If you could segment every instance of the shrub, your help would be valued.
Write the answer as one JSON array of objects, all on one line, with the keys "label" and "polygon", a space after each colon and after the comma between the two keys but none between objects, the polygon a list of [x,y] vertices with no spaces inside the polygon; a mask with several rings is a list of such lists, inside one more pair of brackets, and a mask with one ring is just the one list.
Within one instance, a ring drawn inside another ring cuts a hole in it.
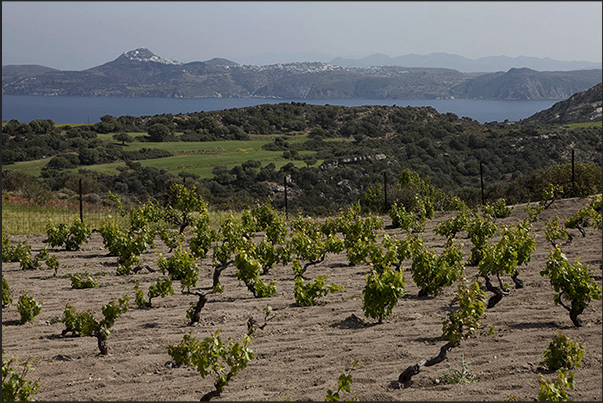
[{"label": "shrub", "polygon": [[426,222],[426,218],[413,212],[407,212],[403,205],[398,206],[395,202],[389,210],[389,215],[392,220],[392,226],[395,228],[400,228],[409,232],[422,232],[425,226]]},{"label": "shrub", "polygon": [[100,321],[95,318],[90,311],[77,314],[75,308],[67,304],[63,313],[63,322],[66,328],[62,332],[62,336],[71,331],[73,335],[92,336],[96,336],[99,350],[102,355],[108,355],[108,349],[106,341],[114,324],[116,319],[122,314],[128,311],[129,307],[129,296],[125,296],[118,300],[113,299],[107,304],[102,307],[102,313],[104,318]]},{"label": "shrub", "polygon": [[488,216],[484,217],[474,214],[467,224],[467,232],[473,245],[470,256],[468,260],[468,264],[476,267],[482,258],[482,249],[486,246],[488,241],[497,231],[497,226]]},{"label": "shrub", "polygon": [[[495,244],[482,247],[481,252],[481,258],[478,264],[478,268],[479,274],[486,280],[486,288],[495,294],[489,301],[488,308],[491,308],[502,299],[504,292],[508,292],[508,285],[502,283],[501,275],[505,274],[511,276],[517,288],[523,288],[523,282],[518,279],[518,274],[517,267],[529,263],[534,249],[535,241],[535,237],[530,235],[531,226],[527,220],[519,222],[515,227],[510,227],[504,226],[501,232],[501,239]],[[494,287],[491,283],[490,276],[496,276],[501,288]]]},{"label": "shrub", "polygon": [[48,237],[48,243],[53,247],[60,247],[64,245],[67,250],[80,250],[83,243],[87,243],[91,236],[92,231],[90,227],[77,218],[75,218],[70,226],[66,222],[56,225],[51,222],[48,222],[46,229]]},{"label": "shrub", "polygon": [[[548,277],[552,286],[557,293],[554,297],[554,301],[555,305],[560,305],[569,312],[570,318],[576,327],[582,326],[582,321],[578,316],[586,309],[592,300],[601,300],[602,296],[602,287],[597,285],[590,275],[590,269],[582,265],[577,259],[573,265],[568,262],[565,256],[557,246],[549,255],[545,269],[539,272],[542,277]],[[569,302],[569,307],[563,300]]]},{"label": "shrub", "polygon": [[2,401],[28,401],[33,400],[33,395],[40,389],[39,380],[34,381],[26,380],[28,373],[32,368],[28,361],[18,363],[23,368],[19,373],[12,365],[16,362],[16,358],[6,359],[4,349],[2,349]]},{"label": "shrub", "polygon": [[357,401],[357,397],[345,398],[347,393],[350,393],[351,390],[352,378],[351,372],[357,364],[357,362],[353,362],[351,368],[348,373],[345,372],[341,373],[338,379],[338,384],[337,391],[333,392],[331,389],[327,390],[327,393],[325,397],[325,401],[341,401],[339,400],[348,401]]},{"label": "shrub", "polygon": [[600,230],[602,229],[601,208],[601,196],[596,196],[589,205],[582,208],[571,217],[565,221],[565,228],[575,228],[579,230],[584,237],[586,234],[584,228],[593,225]]},{"label": "shrub", "polygon": [[569,234],[560,224],[559,218],[560,217],[556,216],[546,221],[545,236],[546,240],[555,248],[558,243],[555,241],[560,240],[559,244],[569,238]]},{"label": "shrub", "polygon": [[[309,266],[317,264],[321,262],[325,259],[327,253],[339,253],[344,250],[345,243],[332,232],[327,233],[318,221],[310,219],[306,219],[299,217],[291,222],[292,235],[289,244],[289,248],[293,257],[292,264],[296,276],[303,275]],[[363,248],[352,250],[361,250],[360,254],[365,253]],[[301,266],[301,261],[306,261],[304,267]]]},{"label": "shrub", "polygon": [[235,343],[231,339],[227,345],[223,344],[218,331],[199,342],[192,333],[184,336],[180,344],[172,345],[168,346],[168,352],[177,366],[193,366],[200,373],[203,378],[212,373],[218,378],[214,381],[215,390],[207,393],[201,398],[202,401],[209,400],[214,397],[220,396],[226,386],[228,386],[230,380],[240,371],[246,368],[248,362],[254,358],[254,354],[250,347],[248,347],[251,343],[251,336],[244,335],[240,343]]},{"label": "shrub", "polygon": [[[332,242],[333,247],[328,251],[338,253],[345,249],[350,264],[355,265],[364,262],[368,255],[371,243],[375,241],[377,236],[377,230],[383,228],[384,222],[382,218],[378,217],[361,217],[360,212],[361,208],[358,203],[344,212],[338,219],[338,230],[343,234],[343,249],[338,242]],[[331,233],[327,239],[336,240],[335,234]]]},{"label": "shrub", "polygon": [[447,237],[447,245],[453,240],[457,233],[466,230],[469,218],[467,214],[463,211],[459,211],[455,217],[441,222],[435,225],[434,232],[439,235]]},{"label": "shrub", "polygon": [[555,371],[562,368],[565,369],[571,369],[582,366],[581,361],[585,353],[581,343],[574,342],[565,335],[560,333],[554,337],[549,346],[543,353],[545,359],[540,364],[545,366],[549,370]]},{"label": "shrub", "polygon": [[484,215],[488,215],[492,216],[496,218],[504,218],[508,217],[513,213],[514,207],[506,207],[505,199],[498,199],[496,202],[487,204],[482,206],[482,211]]},{"label": "shrub", "polygon": [[414,250],[412,254],[413,263],[412,261],[411,271],[413,280],[420,289],[419,296],[436,296],[441,292],[444,287],[448,287],[454,282],[463,274],[464,268],[462,260],[463,256],[461,250],[454,245],[449,245],[438,257],[435,252],[425,250],[423,247],[419,247]]},{"label": "shrub", "polygon": [[158,253],[158,265],[164,275],[167,271],[168,275],[171,280],[180,280],[182,289],[186,288],[195,287],[198,280],[199,269],[196,264],[196,259],[186,250],[180,245],[175,250],[172,256],[168,259]]},{"label": "shrub", "polygon": [[186,227],[193,223],[193,216],[196,214],[207,215],[207,206],[204,200],[197,192],[195,187],[189,190],[185,185],[173,183],[165,193],[166,204],[164,208],[165,218],[167,221],[178,226],[181,235]]},{"label": "shrub", "polygon": [[443,333],[442,337],[454,345],[457,345],[466,337],[476,332],[480,325],[480,321],[485,309],[483,302],[486,297],[485,293],[481,290],[478,281],[468,285],[465,279],[464,284],[459,284],[457,290],[457,294],[453,299],[450,304],[458,303],[459,309],[449,313],[447,318],[443,323]]},{"label": "shrub", "polygon": [[408,259],[411,255],[411,251],[413,246],[413,242],[419,238],[409,237],[403,240],[390,237],[390,236],[386,234],[381,238],[381,243],[373,242],[369,243],[367,260],[370,266],[378,272],[382,272],[392,266],[399,270],[403,260]]},{"label": "shrub", "polygon": [[139,256],[148,249],[155,246],[154,244],[155,230],[150,228],[146,223],[140,228],[127,230],[121,229],[113,223],[104,223],[99,230],[103,239],[103,243],[109,250],[110,254],[118,257],[118,266],[117,275],[129,275],[132,271],[132,266],[137,266],[140,262]]},{"label": "shrub", "polygon": [[43,248],[40,252],[38,252],[33,258],[29,252],[29,251],[21,257],[20,262],[20,266],[22,270],[38,270],[42,268],[42,263],[46,261],[49,257],[47,248]]},{"label": "shrub", "polygon": [[314,283],[304,284],[303,280],[300,275],[295,277],[294,293],[297,306],[311,306],[315,305],[315,300],[327,295],[326,294],[344,290],[341,286],[336,285],[332,283],[325,287],[325,283],[327,276],[318,276]]},{"label": "shrub", "polygon": [[236,268],[235,277],[245,283],[247,287],[253,294],[256,298],[272,297],[276,291],[276,286],[274,280],[267,284],[259,277],[262,270],[262,265],[254,258],[244,251],[240,251],[235,258],[235,266]]},{"label": "shrub", "polygon": [[24,324],[28,322],[33,320],[41,311],[42,303],[37,301],[32,297],[31,297],[26,294],[22,294],[19,299],[18,304],[18,311],[20,314],[20,324]]},{"label": "shrub", "polygon": [[540,383],[540,391],[537,397],[538,401],[569,401],[568,393],[567,395],[568,390],[574,390],[574,372],[568,372],[566,377],[566,370],[561,370],[558,374],[557,380],[552,381],[547,379],[540,375],[541,382]]},{"label": "shrub", "polygon": [[383,319],[390,316],[399,299],[405,294],[404,281],[402,272],[392,270],[391,268],[386,268],[382,271],[372,270],[366,277],[366,285],[363,291],[363,309],[365,316],[378,319],[379,323],[382,323]]},{"label": "shrub", "polygon": [[11,289],[10,291],[9,285],[7,281],[3,276],[2,278],[2,308],[3,308],[11,304],[12,302]]},{"label": "shrub", "polygon": [[169,295],[173,295],[174,293],[172,282],[169,278],[164,279],[157,279],[156,283],[150,286],[147,294],[148,296],[148,301],[145,300],[141,290],[138,290],[138,281],[136,284],[136,303],[139,307],[143,306],[150,307],[152,306],[152,299],[158,297],[164,298]]},{"label": "shrub", "polygon": [[14,262],[21,261],[24,257],[29,256],[32,247],[28,245],[26,241],[19,242],[15,247],[10,240],[6,235],[2,234],[2,262]]},{"label": "shrub", "polygon": [[160,228],[159,233],[160,238],[165,244],[169,249],[170,252],[177,247],[182,244],[185,240],[185,235],[181,233],[175,231],[171,231],[165,228]]},{"label": "shrub", "polygon": [[56,277],[59,267],[60,269],[60,264],[57,257],[55,256],[48,256],[48,258],[46,260],[46,264],[49,269],[54,270],[54,276]]},{"label": "shrub", "polygon": [[140,289],[139,290],[140,285],[138,281],[137,280],[134,288],[135,294],[135,301],[136,305],[140,308],[145,307],[147,306],[148,302],[144,296],[144,292]]},{"label": "shrub", "polygon": [[203,212],[194,219],[192,225],[193,234],[190,240],[189,247],[192,253],[198,258],[203,259],[206,257],[212,243],[216,239],[217,233],[215,228],[211,227],[208,213]]},{"label": "shrub", "polygon": [[94,288],[98,288],[98,281],[87,272],[83,274],[79,273],[69,274],[69,278],[71,279],[72,284],[72,288],[77,289]]}]

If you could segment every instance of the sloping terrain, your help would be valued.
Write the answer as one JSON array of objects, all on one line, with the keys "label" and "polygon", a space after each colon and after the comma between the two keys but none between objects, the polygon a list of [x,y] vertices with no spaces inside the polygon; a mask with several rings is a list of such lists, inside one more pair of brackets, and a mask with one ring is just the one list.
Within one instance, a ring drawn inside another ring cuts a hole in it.
[{"label": "sloping terrain", "polygon": [[[118,318],[108,339],[109,355],[99,356],[95,338],[60,337],[65,325],[56,322],[68,302],[80,312],[89,309],[96,315],[110,299],[133,294],[134,282],[139,281],[144,292],[162,274],[142,272],[128,277],[115,276],[116,258],[108,256],[98,232],[79,252],[51,250],[61,263],[58,277],[53,277],[51,270],[21,271],[18,263],[3,263],[2,271],[12,290],[14,303],[3,309],[2,345],[6,356],[31,357],[34,370],[27,375],[29,379],[41,378],[41,388],[34,399],[44,401],[104,400],[137,401],[193,401],[213,389],[213,377],[204,378],[192,368],[169,368],[168,346],[179,342],[191,331],[200,339],[219,329],[224,343],[229,337],[237,341],[247,332],[246,321],[251,316],[262,322],[262,309],[269,303],[277,316],[262,330],[257,330],[251,347],[256,355],[245,369],[234,377],[217,401],[282,400],[324,400],[328,389],[336,390],[338,377],[353,359],[360,363],[352,372],[351,394],[363,400],[446,401],[504,401],[514,396],[521,401],[532,401],[538,394],[541,374],[550,379],[557,375],[542,370],[539,365],[543,352],[558,332],[582,343],[586,352],[582,367],[574,370],[576,389],[568,394],[573,400],[602,401],[602,302],[594,301],[582,315],[585,326],[574,328],[566,310],[553,304],[554,291],[546,278],[540,276],[551,248],[544,235],[545,221],[556,216],[567,218],[590,202],[589,198],[556,200],[533,226],[532,232],[536,237],[536,249],[528,266],[518,268],[526,287],[512,290],[493,308],[487,310],[478,333],[448,353],[448,359],[415,375],[411,387],[402,390],[390,387],[404,369],[422,359],[437,355],[442,344],[442,322],[452,308],[448,305],[456,293],[456,283],[437,297],[417,297],[418,290],[409,273],[410,261],[403,262],[406,293],[382,325],[363,316],[362,292],[369,267],[365,265],[349,266],[345,254],[328,255],[323,263],[308,269],[307,276],[329,275],[327,281],[344,286],[346,290],[320,298],[321,304],[311,307],[295,307],[292,267],[275,266],[266,277],[277,282],[277,296],[267,299],[254,299],[243,283],[237,282],[232,266],[221,275],[225,293],[210,296],[197,327],[188,327],[185,312],[196,297],[180,294],[178,281],[173,282],[176,295],[154,299],[152,309],[137,309],[132,300],[130,311]],[[601,285],[602,232],[587,226],[585,237],[572,228],[573,242],[561,246],[571,263],[577,258],[590,267],[592,277]],[[16,302],[21,291],[43,302],[42,312],[30,323],[19,325]],[[427,225],[422,235],[426,246],[440,252],[446,240],[433,232],[434,226],[455,213],[438,213]],[[476,382],[447,385],[435,382],[451,369],[461,370],[463,357]],[[74,290],[66,274],[85,271],[97,275],[101,288]],[[157,238],[157,248],[145,254],[142,259],[157,269],[156,251],[169,256],[166,246]],[[511,224],[526,217],[525,205],[516,205],[512,216],[497,220],[498,224]],[[200,262],[199,286],[210,286],[210,259]],[[26,238],[36,253],[44,246],[45,234]],[[466,260],[472,243],[461,233],[459,237]],[[390,220],[386,219],[386,234],[401,237],[401,231],[388,227]],[[465,274],[471,280],[476,274],[476,267],[466,267]]]},{"label": "sloping terrain", "polygon": [[556,103],[550,108],[539,112],[523,120],[524,123],[560,123],[597,121],[602,119],[603,95],[603,84],[600,83],[586,91],[574,94],[569,99]]}]

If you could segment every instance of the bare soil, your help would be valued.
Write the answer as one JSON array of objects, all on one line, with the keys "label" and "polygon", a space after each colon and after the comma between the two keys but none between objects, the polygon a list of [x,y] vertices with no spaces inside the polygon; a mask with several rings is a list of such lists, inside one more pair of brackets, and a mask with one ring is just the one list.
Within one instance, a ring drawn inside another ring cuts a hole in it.
[{"label": "bare soil", "polygon": [[[602,302],[595,300],[581,316],[585,326],[574,328],[567,311],[553,302],[554,291],[547,278],[540,276],[551,248],[544,235],[546,220],[557,215],[564,220],[590,202],[587,197],[555,201],[532,227],[536,238],[536,250],[529,265],[518,269],[526,287],[516,290],[510,278],[511,293],[487,311],[480,330],[448,353],[448,359],[436,365],[423,368],[408,388],[395,388],[391,385],[408,366],[436,355],[446,342],[441,338],[443,321],[451,308],[449,304],[456,293],[456,283],[436,297],[420,297],[408,270],[412,262],[404,261],[406,294],[381,325],[363,315],[361,297],[369,267],[365,265],[349,266],[345,254],[328,255],[323,263],[308,269],[306,276],[328,275],[328,281],[345,287],[344,292],[329,294],[314,307],[296,307],[293,293],[294,277],[291,267],[275,266],[266,277],[277,281],[278,293],[274,298],[256,299],[234,276],[234,266],[225,270],[220,278],[226,292],[210,295],[197,326],[187,326],[186,310],[198,297],[180,294],[179,282],[174,281],[175,295],[154,299],[152,309],[138,309],[134,303],[134,282],[138,280],[144,293],[163,274],[143,271],[131,276],[116,276],[116,257],[109,256],[98,233],[79,251],[51,250],[61,263],[57,278],[50,270],[21,271],[18,263],[2,263],[2,273],[12,289],[13,303],[2,310],[2,346],[6,356],[16,356],[23,360],[31,357],[34,368],[28,379],[40,379],[41,388],[35,396],[35,400],[52,401],[98,400],[143,401],[193,401],[213,389],[213,377],[204,378],[193,368],[170,368],[168,346],[180,342],[185,334],[193,332],[199,340],[220,329],[223,340],[239,340],[247,331],[246,322],[251,315],[263,324],[262,309],[269,303],[277,316],[256,332],[251,346],[256,356],[245,369],[234,377],[217,400],[242,401],[324,400],[328,389],[336,390],[338,377],[354,359],[360,363],[352,372],[351,395],[363,400],[470,401],[534,400],[539,393],[540,375],[553,379],[557,374],[545,371],[539,364],[552,338],[559,332],[582,344],[586,352],[582,367],[575,369],[575,390],[568,394],[574,400],[602,401]],[[99,355],[96,338],[61,336],[64,324],[57,322],[68,302],[80,312],[90,309],[98,317],[104,304],[125,294],[131,297],[130,310],[118,318],[107,340],[109,355]],[[577,230],[569,229],[574,241],[561,247],[571,263],[577,258],[590,267],[592,277],[601,285],[602,232],[587,226],[585,238]],[[44,303],[42,311],[31,323],[18,325],[17,301],[22,291]],[[446,239],[433,233],[434,225],[456,213],[439,213],[427,225],[423,238],[427,246],[440,252]],[[451,369],[462,369],[463,356],[474,379],[473,383],[445,385],[438,381]],[[73,290],[67,274],[85,271],[98,276],[100,288]],[[157,251],[169,256],[166,246],[156,237],[156,248],[143,255],[143,260],[157,270]],[[201,288],[211,286],[211,262],[209,258],[199,263]],[[43,235],[13,238],[13,242],[26,239],[35,253],[45,246]],[[512,216],[496,222],[510,224],[526,217],[524,205],[517,205]],[[467,259],[472,242],[461,233],[458,238]],[[466,278],[473,279],[477,272],[476,267],[465,267]],[[401,236],[401,231],[388,227],[390,220],[386,218],[386,233]]]}]

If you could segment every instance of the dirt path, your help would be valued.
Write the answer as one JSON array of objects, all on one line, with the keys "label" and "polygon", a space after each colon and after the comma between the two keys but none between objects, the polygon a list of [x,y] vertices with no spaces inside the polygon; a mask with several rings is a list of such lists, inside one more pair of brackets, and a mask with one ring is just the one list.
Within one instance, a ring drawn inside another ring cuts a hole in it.
[{"label": "dirt path", "polygon": [[[213,378],[203,378],[192,368],[166,368],[168,346],[180,342],[186,333],[193,331],[200,339],[219,329],[224,342],[230,338],[238,340],[247,332],[246,321],[251,315],[260,320],[265,304],[270,304],[277,315],[263,330],[257,330],[252,345],[255,357],[230,383],[218,400],[323,400],[328,389],[336,390],[339,375],[353,359],[360,363],[353,371],[352,394],[362,400],[477,401],[508,400],[513,394],[518,400],[531,401],[539,394],[539,373],[552,377],[539,369],[542,353],[556,334],[562,332],[574,340],[583,342],[586,353],[582,367],[575,370],[575,391],[570,392],[571,399],[600,401],[602,397],[602,302],[595,300],[581,316],[585,324],[583,328],[574,328],[566,310],[553,304],[554,292],[547,279],[540,276],[551,248],[544,236],[545,220],[556,215],[566,219],[588,203],[589,199],[568,199],[555,202],[532,228],[536,237],[536,250],[529,265],[520,269],[520,278],[526,283],[523,289],[515,289],[492,309],[487,310],[479,333],[449,352],[447,361],[422,369],[408,389],[394,389],[390,385],[408,366],[435,355],[445,342],[441,339],[442,325],[456,290],[456,283],[434,298],[417,298],[418,290],[409,273],[410,261],[404,261],[406,294],[383,324],[374,325],[375,321],[364,317],[361,297],[368,265],[349,266],[345,255],[328,255],[323,263],[308,269],[307,276],[328,275],[328,281],[345,287],[345,291],[327,295],[317,307],[296,307],[293,292],[293,276],[291,267],[276,266],[266,278],[277,280],[278,294],[271,299],[256,299],[234,276],[234,268],[227,268],[220,278],[226,289],[223,294],[210,296],[197,327],[187,327],[186,310],[197,297],[180,294],[179,282],[174,281],[175,295],[153,300],[153,309],[138,309],[133,302],[134,281],[139,281],[144,292],[162,273],[142,273],[125,277],[115,276],[116,258],[108,256],[98,232],[80,252],[50,251],[60,260],[59,276],[77,272],[100,273],[98,289],[72,290],[70,278],[53,278],[51,270],[21,271],[18,263],[3,263],[2,272],[12,290],[13,304],[2,310],[2,346],[7,356],[32,357],[35,369],[28,377],[41,379],[41,388],[34,399],[49,401],[92,400],[167,401],[196,400],[213,388]],[[99,356],[95,337],[60,337],[65,325],[53,321],[61,317],[66,303],[72,304],[80,312],[88,309],[100,316],[100,306],[127,293],[132,297],[130,311],[118,318],[108,339],[109,355]],[[588,226],[585,238],[576,230],[569,230],[575,238],[562,249],[571,262],[576,258],[590,267],[597,283],[601,285],[602,233]],[[18,325],[17,300],[22,291],[43,302],[42,312],[30,324]],[[460,369],[463,356],[477,382],[444,386],[435,382],[450,368]],[[445,240],[432,232],[436,223],[452,216],[446,212],[428,222],[423,238],[427,246],[440,252]],[[211,286],[210,259],[200,263],[200,286]],[[167,249],[157,236],[157,248],[142,256],[151,266],[157,268],[155,251],[167,254]],[[524,205],[518,205],[512,217],[496,220],[500,223],[513,223],[525,217]],[[27,237],[35,253],[42,248],[45,235]],[[461,239],[466,261],[471,245],[470,239]],[[466,278],[475,277],[476,267],[466,267]],[[386,229],[389,234],[401,234],[398,230]],[[495,334],[487,334],[492,324]]]}]

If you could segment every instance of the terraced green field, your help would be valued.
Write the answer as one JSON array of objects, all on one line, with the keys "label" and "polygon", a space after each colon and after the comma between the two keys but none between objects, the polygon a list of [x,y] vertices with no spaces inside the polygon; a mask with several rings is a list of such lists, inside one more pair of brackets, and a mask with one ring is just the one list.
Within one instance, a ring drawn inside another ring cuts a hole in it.
[{"label": "terraced green field", "polygon": [[[250,136],[250,140],[244,141],[179,142],[133,142],[123,145],[124,150],[138,151],[144,148],[167,150],[175,155],[170,157],[144,160],[140,160],[141,166],[165,169],[174,174],[182,171],[198,175],[202,178],[213,178],[212,170],[216,166],[224,166],[230,169],[249,160],[260,161],[263,167],[273,162],[277,169],[291,162],[298,167],[308,166],[304,161],[293,161],[283,158],[281,151],[268,151],[261,148],[264,144],[273,142],[278,135],[259,135]],[[47,164],[50,158],[17,163],[3,166],[2,169],[15,170],[20,170],[34,176],[39,176],[42,168]],[[111,173],[117,173],[117,168],[126,164],[122,161],[110,163],[87,166],[85,168],[93,171]],[[309,136],[303,134],[292,136],[287,136],[287,142],[291,144],[306,142]],[[121,146],[121,142],[115,142],[112,138],[114,134],[100,134],[98,138],[108,142],[112,142]],[[309,151],[301,151],[300,155],[306,155],[314,153]],[[134,138],[142,133],[128,133]],[[314,166],[320,165],[323,161],[318,159]]]}]

